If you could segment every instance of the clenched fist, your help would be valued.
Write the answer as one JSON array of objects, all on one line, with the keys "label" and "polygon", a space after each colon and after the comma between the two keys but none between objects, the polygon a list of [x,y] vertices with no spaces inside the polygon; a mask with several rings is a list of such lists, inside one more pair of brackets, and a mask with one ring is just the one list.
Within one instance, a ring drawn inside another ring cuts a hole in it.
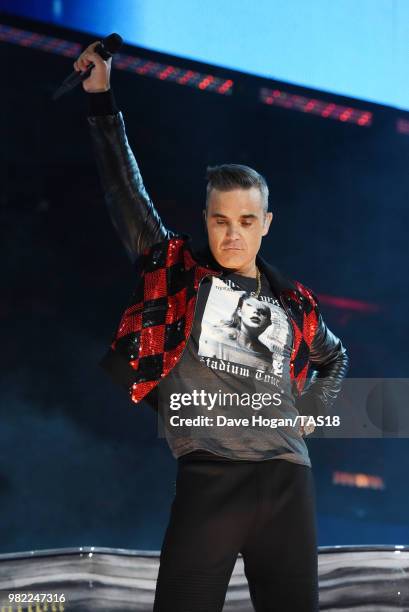
[{"label": "clenched fist", "polygon": [[95,93],[107,91],[110,89],[110,75],[112,58],[110,58],[106,61],[97,53],[94,50],[100,41],[96,41],[88,46],[80,55],[73,65],[75,70],[79,72],[85,72],[91,63],[95,65],[91,72],[89,77],[82,82],[82,85],[85,91],[89,93]]}]

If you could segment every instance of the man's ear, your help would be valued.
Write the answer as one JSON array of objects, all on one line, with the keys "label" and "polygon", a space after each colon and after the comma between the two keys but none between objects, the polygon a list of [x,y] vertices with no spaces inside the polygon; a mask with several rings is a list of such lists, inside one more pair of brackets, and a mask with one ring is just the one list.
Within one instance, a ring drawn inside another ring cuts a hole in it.
[{"label": "man's ear", "polygon": [[268,232],[269,228],[273,218],[273,213],[271,212],[267,212],[264,219],[263,227],[262,236],[265,236]]},{"label": "man's ear", "polygon": [[207,224],[206,220],[207,222],[206,215],[206,209],[203,209],[202,211],[203,219],[205,227],[206,232],[207,230]]}]

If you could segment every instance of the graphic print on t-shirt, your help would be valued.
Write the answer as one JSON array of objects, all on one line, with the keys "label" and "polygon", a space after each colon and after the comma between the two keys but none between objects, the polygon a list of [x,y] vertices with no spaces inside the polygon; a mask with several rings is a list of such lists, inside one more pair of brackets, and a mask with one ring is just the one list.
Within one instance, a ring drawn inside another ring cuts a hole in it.
[{"label": "graphic print on t-shirt", "polygon": [[238,286],[230,279],[224,281],[218,277],[213,278],[202,320],[198,351],[201,361],[208,365],[209,358],[240,365],[246,370],[252,369],[265,372],[278,378],[282,378],[285,353],[285,348],[288,344],[289,325],[286,316],[277,299],[262,295],[256,298],[252,292],[247,292]]},{"label": "graphic print on t-shirt", "polygon": [[[293,348],[293,328],[284,308],[276,297],[266,275],[261,273],[261,291],[258,299],[254,299],[254,291],[257,285],[256,279],[228,271],[219,277],[204,278],[200,284],[190,336],[181,358],[159,385],[159,410],[164,432],[175,459],[198,450],[208,459],[261,461],[279,458],[311,466],[305,442],[293,426],[270,426],[271,420],[294,418],[297,414],[290,373],[290,361]],[[253,423],[253,418],[262,420]]]}]

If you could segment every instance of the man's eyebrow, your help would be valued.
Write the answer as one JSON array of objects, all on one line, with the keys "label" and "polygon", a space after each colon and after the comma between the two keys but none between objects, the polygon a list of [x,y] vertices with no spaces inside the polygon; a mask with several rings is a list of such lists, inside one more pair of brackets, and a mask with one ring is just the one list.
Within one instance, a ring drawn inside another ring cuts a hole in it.
[{"label": "man's eyebrow", "polygon": [[[250,214],[244,214],[239,216],[242,218],[256,218],[257,220],[257,215],[256,215],[252,213],[248,213]],[[217,213],[212,213],[210,216],[212,217],[229,218],[228,216],[221,214],[223,213],[219,213],[215,212]]]}]

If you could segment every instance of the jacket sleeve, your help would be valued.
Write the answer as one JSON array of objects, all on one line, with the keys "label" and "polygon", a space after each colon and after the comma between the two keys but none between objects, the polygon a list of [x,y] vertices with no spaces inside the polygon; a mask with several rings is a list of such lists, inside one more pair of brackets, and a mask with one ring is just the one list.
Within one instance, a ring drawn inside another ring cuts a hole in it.
[{"label": "jacket sleeve", "polygon": [[310,361],[311,367],[314,371],[311,377],[310,383],[296,402],[296,406],[301,414],[315,416],[326,415],[335,401],[341,389],[342,382],[345,377],[349,367],[349,360],[347,352],[340,339],[330,331],[325,322],[319,309],[317,296],[311,291],[313,297],[317,304],[318,316],[318,326],[310,348]]},{"label": "jacket sleeve", "polygon": [[[158,242],[172,237],[176,234],[164,226],[144,186],[142,177],[136,160],[127,139],[122,113],[118,111],[111,114],[102,114],[88,115],[87,119],[96,157],[97,165],[107,207],[113,224],[132,262],[147,248]],[[92,104],[96,107],[94,100],[102,98],[104,94],[87,94],[95,97]]]}]

